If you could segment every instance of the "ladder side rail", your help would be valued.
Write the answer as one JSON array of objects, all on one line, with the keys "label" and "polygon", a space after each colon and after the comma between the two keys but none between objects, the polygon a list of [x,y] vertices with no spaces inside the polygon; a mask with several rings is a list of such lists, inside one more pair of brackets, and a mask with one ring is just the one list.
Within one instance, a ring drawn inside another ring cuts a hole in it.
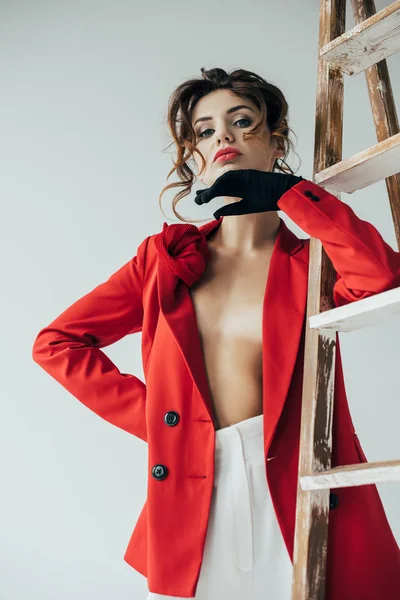
[{"label": "ladder side rail", "polygon": [[[309,316],[334,308],[333,291],[336,275],[332,264],[319,239],[311,238],[308,287],[304,369],[299,456],[299,476],[297,492],[292,589],[292,600],[324,600],[329,516],[329,489],[301,490],[300,476],[331,469],[332,433],[336,346],[336,331],[309,329]],[[316,173],[340,161],[342,157],[343,108],[344,93],[342,72],[332,67],[319,56],[318,63],[314,149],[313,180]],[[319,33],[319,49],[333,39],[341,35],[345,31],[346,0],[320,0]]]},{"label": "ladder side rail", "polygon": [[[398,118],[386,59],[384,59],[365,70],[365,73],[369,96],[378,142],[379,142],[400,132]],[[392,176],[385,179],[387,191],[391,209],[398,249],[400,250],[400,172]],[[351,0],[355,23],[358,24],[374,15],[376,12],[375,0]]]}]

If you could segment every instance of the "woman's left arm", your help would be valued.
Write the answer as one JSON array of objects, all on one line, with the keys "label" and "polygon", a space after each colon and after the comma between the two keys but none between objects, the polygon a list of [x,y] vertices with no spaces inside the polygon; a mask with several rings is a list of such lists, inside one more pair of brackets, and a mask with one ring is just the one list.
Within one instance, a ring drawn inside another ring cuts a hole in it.
[{"label": "woman's left arm", "polygon": [[400,254],[388,245],[374,226],[358,217],[351,207],[326,190],[305,178],[282,195],[278,202],[278,208],[283,211],[302,229],[311,236],[320,240],[338,275],[333,291],[335,305],[339,306],[374,295],[400,286]]}]

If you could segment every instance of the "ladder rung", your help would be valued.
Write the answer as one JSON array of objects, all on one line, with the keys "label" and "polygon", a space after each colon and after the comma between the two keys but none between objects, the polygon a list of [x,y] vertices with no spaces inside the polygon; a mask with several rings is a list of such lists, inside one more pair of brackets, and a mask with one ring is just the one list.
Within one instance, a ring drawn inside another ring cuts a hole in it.
[{"label": "ladder rung", "polygon": [[352,193],[393,175],[400,171],[400,132],[351,157],[337,163],[315,174],[314,182],[333,191]]},{"label": "ladder rung", "polygon": [[342,332],[347,332],[378,324],[392,316],[396,315],[400,315],[400,286],[360,300],[355,301],[345,305],[313,315],[309,319],[309,324],[311,329],[324,329]]},{"label": "ladder rung", "polygon": [[336,467],[322,472],[299,477],[300,485],[302,490],[312,490],[351,487],[390,481],[400,481],[400,460],[395,459],[386,461],[363,463]]},{"label": "ladder rung", "polygon": [[322,47],[320,51],[320,57],[326,61],[333,67],[337,68],[349,75],[356,75],[380,61],[400,50],[400,0],[396,0],[380,11]]}]

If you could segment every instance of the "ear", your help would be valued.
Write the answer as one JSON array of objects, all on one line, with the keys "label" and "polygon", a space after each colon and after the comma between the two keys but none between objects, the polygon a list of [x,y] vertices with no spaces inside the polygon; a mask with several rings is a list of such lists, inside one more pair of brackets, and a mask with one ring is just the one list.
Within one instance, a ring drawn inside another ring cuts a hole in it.
[{"label": "ear", "polygon": [[275,154],[276,158],[284,158],[285,154],[285,150],[284,145],[282,138],[276,136],[272,136],[273,141],[276,148]]}]

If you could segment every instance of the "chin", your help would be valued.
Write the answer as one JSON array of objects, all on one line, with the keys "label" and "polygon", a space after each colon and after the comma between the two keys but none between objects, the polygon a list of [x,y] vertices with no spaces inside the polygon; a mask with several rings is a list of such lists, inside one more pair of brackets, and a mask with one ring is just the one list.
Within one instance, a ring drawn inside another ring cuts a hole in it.
[{"label": "chin", "polygon": [[219,166],[219,171],[224,170],[237,170],[242,169],[247,167],[243,167],[243,165],[236,164],[235,162],[227,162]]}]

